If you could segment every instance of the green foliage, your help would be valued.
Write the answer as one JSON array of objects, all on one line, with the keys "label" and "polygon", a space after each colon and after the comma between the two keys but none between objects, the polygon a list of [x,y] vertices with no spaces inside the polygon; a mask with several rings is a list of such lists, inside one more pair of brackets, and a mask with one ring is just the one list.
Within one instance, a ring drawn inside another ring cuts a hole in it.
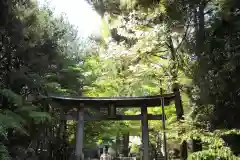
[{"label": "green foliage", "polygon": [[233,155],[230,149],[226,147],[220,147],[222,148],[215,149],[211,149],[205,150],[201,152],[197,152],[192,154],[187,158],[190,160],[196,160],[194,159],[201,160],[213,160],[217,158],[222,159],[234,160],[238,160],[239,158]]},{"label": "green foliage", "polygon": [[25,151],[21,156],[16,153],[14,147],[19,147],[26,150],[30,148],[39,149],[38,144],[42,143],[41,141],[47,142],[50,147],[51,140],[58,145],[53,150],[58,151],[61,145],[55,140],[59,139],[59,111],[51,107],[48,102],[38,100],[39,95],[46,95],[47,92],[79,95],[82,91],[82,87],[84,80],[81,66],[79,62],[84,51],[81,47],[81,42],[77,37],[76,30],[62,17],[52,17],[53,13],[48,7],[39,7],[35,1],[4,1],[7,3],[0,3],[1,13],[0,36],[1,36],[0,43],[1,52],[0,53],[0,66],[1,70],[0,77],[0,134],[0,159],[10,159],[9,154],[17,156],[10,158],[25,157]]},{"label": "green foliage", "polygon": [[[140,10],[135,10],[125,15],[109,17],[115,19],[109,21],[109,28],[111,28],[111,39],[107,43],[107,48],[101,51],[98,56],[87,58],[85,62],[88,71],[84,75],[88,76],[88,78],[92,78],[92,86],[85,86],[84,94],[88,96],[132,96],[155,95],[160,94],[160,87],[163,87],[165,93],[172,92],[172,84],[175,82],[171,70],[173,70],[172,65],[173,61],[171,56],[172,52],[169,48],[167,37],[168,33],[166,24],[154,24],[153,20],[158,16],[153,13],[149,17],[148,13]],[[109,127],[113,127],[110,132],[108,128],[103,126],[108,122],[102,122],[101,134],[106,134],[102,132],[107,132],[111,135],[127,130],[132,135],[140,135],[140,122],[127,121],[122,123],[124,126],[114,123],[108,124]],[[175,106],[171,104],[170,106],[166,107],[167,123],[171,124],[176,122]],[[157,121],[150,121],[150,127],[154,134],[162,131],[161,122]],[[183,84],[189,83],[188,79],[180,69],[177,69],[175,73],[180,77],[179,80]],[[140,114],[140,110],[132,109],[126,109],[124,110],[119,110],[120,113],[129,114]],[[161,114],[161,108],[158,106],[150,108],[148,112],[154,114]],[[188,103],[188,97],[184,98],[184,104]],[[180,36],[184,33],[180,33],[176,36]],[[116,132],[115,130],[120,130]]]},{"label": "green foliage", "polygon": [[0,143],[0,159],[9,160],[10,160],[10,158],[7,148],[3,145],[5,144]]},{"label": "green foliage", "polygon": [[[224,147],[227,142],[223,142],[221,136],[216,133],[220,129],[220,133],[225,134],[224,128],[230,132],[235,128],[239,129],[238,120],[239,116],[238,102],[238,92],[239,88],[238,81],[238,42],[239,24],[237,18],[239,14],[239,8],[236,1],[218,0],[207,1],[203,0],[199,1],[168,1],[162,0],[152,7],[153,1],[113,1],[118,8],[120,3],[123,7],[117,15],[112,16],[114,10],[111,5],[112,0],[103,2],[104,13],[109,13],[112,18],[109,22],[112,40],[108,42],[108,51],[105,51],[103,63],[99,63],[104,67],[108,64],[104,72],[104,77],[100,78],[99,84],[95,87],[101,88],[101,92],[107,89],[110,94],[106,93],[104,95],[116,95],[129,96],[149,94],[155,94],[159,92],[159,81],[161,78],[165,92],[171,91],[171,84],[178,82],[181,87],[183,102],[186,113],[186,121],[177,124],[173,116],[168,122],[168,137],[175,139],[189,139],[200,137],[207,145],[202,152],[195,153],[191,155],[192,159],[211,159],[218,157],[229,157],[226,159],[235,159],[231,149]],[[161,113],[154,108],[148,112]],[[172,111],[170,108],[166,113],[171,115]],[[128,113],[139,112],[137,111],[127,111]],[[158,128],[156,123],[153,128]],[[93,92],[98,92],[95,88]]]}]

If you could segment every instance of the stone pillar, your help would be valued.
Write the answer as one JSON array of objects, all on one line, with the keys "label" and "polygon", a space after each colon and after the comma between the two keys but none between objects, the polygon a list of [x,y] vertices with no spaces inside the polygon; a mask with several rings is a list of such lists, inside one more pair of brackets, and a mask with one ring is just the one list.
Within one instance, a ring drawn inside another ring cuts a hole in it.
[{"label": "stone pillar", "polygon": [[119,136],[119,156],[123,156],[124,154],[124,138],[122,134]]},{"label": "stone pillar", "polygon": [[123,147],[124,145],[123,151],[123,155],[126,157],[128,157],[129,151],[129,133],[124,133],[123,136]]},{"label": "stone pillar", "polygon": [[83,160],[84,156],[83,158],[83,148],[84,132],[84,113],[83,109],[79,109],[78,112],[78,118],[77,127],[76,142],[76,149],[75,153],[76,157],[76,160]]},{"label": "stone pillar", "polygon": [[143,106],[142,108],[141,106],[141,113],[142,117],[141,121],[142,129],[142,138],[143,154],[143,160],[148,160],[149,158],[149,141],[148,126],[147,110],[147,106]]}]

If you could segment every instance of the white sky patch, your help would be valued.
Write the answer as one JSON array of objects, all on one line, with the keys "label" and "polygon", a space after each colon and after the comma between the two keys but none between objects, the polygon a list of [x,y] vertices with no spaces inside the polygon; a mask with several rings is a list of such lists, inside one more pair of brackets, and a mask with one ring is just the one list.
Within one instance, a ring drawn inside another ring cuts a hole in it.
[{"label": "white sky patch", "polygon": [[[93,8],[84,0],[47,0],[48,4],[49,3],[51,8],[54,8],[54,13],[57,15],[64,14],[68,17],[69,22],[77,27],[79,32],[79,36],[86,37],[92,34],[97,35],[101,34],[100,33],[101,22],[101,18]],[[42,4],[47,1],[46,0],[37,0]]]}]

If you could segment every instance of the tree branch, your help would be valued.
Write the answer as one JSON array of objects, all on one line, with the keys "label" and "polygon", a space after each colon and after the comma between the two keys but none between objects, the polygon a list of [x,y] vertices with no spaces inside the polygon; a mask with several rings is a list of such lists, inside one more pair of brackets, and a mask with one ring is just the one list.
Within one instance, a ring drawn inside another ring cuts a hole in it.
[{"label": "tree branch", "polygon": [[192,20],[189,20],[189,22],[188,22],[186,30],[183,36],[181,41],[178,46],[177,46],[175,50],[177,54],[179,48],[180,48],[182,44],[186,38],[188,33],[188,31],[190,27],[190,22]]}]

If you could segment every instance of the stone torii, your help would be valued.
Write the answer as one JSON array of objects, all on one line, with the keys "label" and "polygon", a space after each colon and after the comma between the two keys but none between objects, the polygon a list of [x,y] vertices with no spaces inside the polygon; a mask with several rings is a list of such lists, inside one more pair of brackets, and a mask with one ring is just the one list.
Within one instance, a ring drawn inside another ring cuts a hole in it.
[{"label": "stone torii", "polygon": [[[64,115],[63,119],[68,120],[77,120],[76,142],[76,146],[75,153],[76,160],[83,160],[83,150],[84,128],[84,121],[88,121],[95,120],[99,121],[102,120],[141,120],[142,135],[143,153],[143,160],[149,160],[149,137],[148,124],[148,120],[162,120],[166,117],[163,115],[153,115],[147,113],[147,108],[157,106],[168,106],[172,100],[175,102],[176,111],[177,119],[182,119],[183,114],[183,110],[180,93],[178,89],[176,89],[172,92],[174,93],[152,96],[130,97],[72,97],[58,96],[52,95],[48,96],[52,101],[57,103],[66,110],[70,110],[74,108],[77,111],[75,116]],[[141,115],[120,115],[116,113],[117,108],[141,108]],[[84,115],[84,109],[89,108],[96,109],[103,108],[108,110],[108,115],[89,116]]]}]

